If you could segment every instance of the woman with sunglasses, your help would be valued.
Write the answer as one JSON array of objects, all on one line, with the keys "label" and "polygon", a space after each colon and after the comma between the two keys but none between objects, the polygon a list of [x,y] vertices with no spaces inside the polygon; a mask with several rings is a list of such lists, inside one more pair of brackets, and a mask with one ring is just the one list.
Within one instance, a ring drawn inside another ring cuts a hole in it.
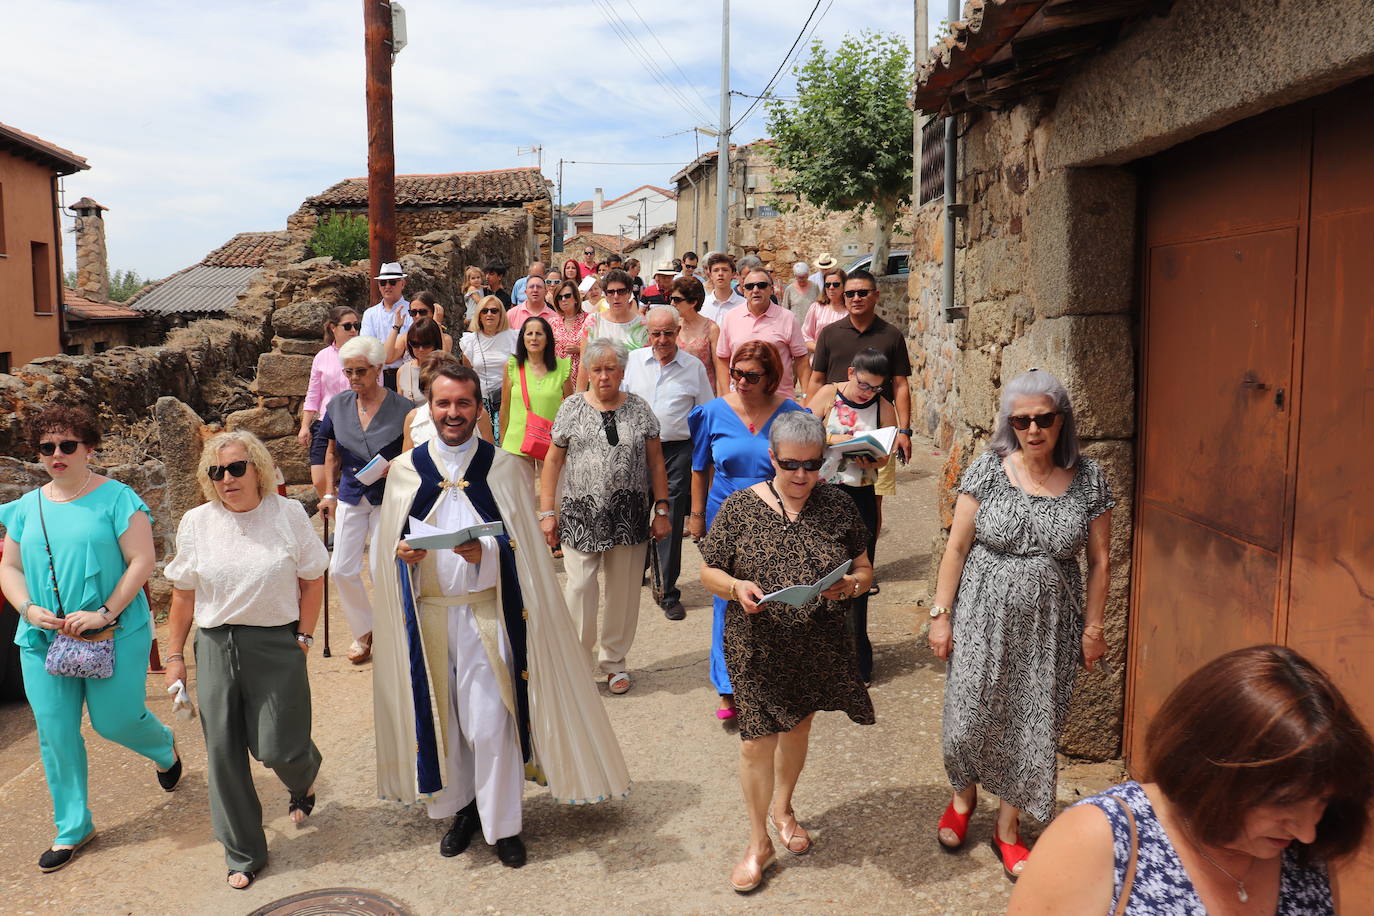
[{"label": "woman with sunglasses", "polygon": [[416,318],[406,335],[406,352],[407,360],[399,369],[397,377],[398,393],[415,404],[423,403],[426,399],[420,384],[421,366],[431,354],[442,351],[443,335],[438,324],[426,315]]},{"label": "woman with sunglasses", "polygon": [[[102,436],[93,416],[78,407],[48,406],[30,421],[29,438],[52,482],[0,507],[0,522],[6,530],[0,564],[0,590],[21,616],[16,634],[25,689],[38,732],[41,759],[53,805],[57,836],[39,858],[39,869],[47,873],[64,867],[95,834],[88,802],[87,753],[81,727],[83,705],[97,733],[155,762],[159,785],[170,793],[181,778],[182,766],[171,731],[151,714],[145,700],[145,671],[153,634],[149,606],[142,589],[154,566],[154,546],[149,508],[129,486],[95,473],[88,463]],[[49,649],[58,634],[113,642],[113,673],[87,677],[52,674],[45,667]]]},{"label": "woman with sunglasses", "polygon": [[445,312],[437,297],[433,292],[426,290],[417,294],[411,303],[409,314],[414,322],[422,318],[428,318],[437,323],[440,329],[442,341],[439,348],[444,352],[453,353],[453,343],[451,335],[445,329]]},{"label": "woman with sunglasses", "polygon": [[[341,608],[355,637],[347,656],[353,664],[363,664],[371,658],[372,605],[361,577],[363,552],[376,520],[385,488],[385,476],[364,484],[356,475],[375,458],[392,459],[401,452],[407,416],[414,405],[410,400],[382,386],[382,367],[385,357],[381,340],[361,335],[342,346],[339,354],[350,388],[332,399],[311,444],[310,457],[312,480],[320,499],[320,512],[323,518],[336,517],[335,544],[330,566]],[[332,455],[342,469],[335,493],[335,481],[325,468]]]},{"label": "woman with sunglasses", "polygon": [[701,314],[705,296],[705,290],[700,280],[693,276],[685,276],[672,279],[666,301],[678,311],[680,317],[678,346],[701,361],[707,372],[707,376],[713,393],[718,393],[712,355],[718,342],[719,328],[715,323]]},{"label": "woman with sunglasses", "polygon": [[493,442],[500,443],[502,418],[500,413],[504,380],[507,363],[515,353],[518,331],[510,328],[500,298],[488,296],[481,300],[479,306],[469,312],[468,333],[460,337],[460,349],[465,360],[475,371],[481,381],[483,404],[490,418],[494,436]]},{"label": "woman with sunglasses", "polygon": [[[583,368],[577,380],[576,391],[588,390],[589,380],[586,370],[585,349],[590,340],[603,339],[621,343],[629,350],[638,349],[648,345],[647,331],[632,295],[632,285],[630,276],[623,270],[609,270],[600,282],[605,291],[606,306],[604,311],[593,303],[589,309],[589,319],[583,326],[583,352],[581,362]],[[597,290],[597,285],[593,283],[593,290]]]},{"label": "woman with sunglasses", "polygon": [[[885,355],[873,348],[866,348],[854,356],[848,371],[848,379],[844,383],[824,385],[810,400],[807,406],[826,424],[827,446],[839,446],[858,435],[897,424],[894,405],[880,394],[889,376],[889,364]],[[844,457],[838,450],[822,471],[825,478],[852,498],[869,533],[868,560],[873,563],[878,524],[878,501],[875,491],[879,470],[890,461],[888,456],[876,459],[865,456]],[[866,684],[871,682],[873,670],[872,648],[867,633],[868,594],[864,594],[852,601],[853,627],[860,673]]]},{"label": "woman with sunglasses", "polygon": [[569,359],[571,378],[578,379],[581,363],[581,350],[585,327],[591,316],[582,309],[581,299],[576,282],[562,281],[554,291],[554,314],[548,317],[553,332],[556,356]]},{"label": "woman with sunglasses", "polygon": [[[626,660],[636,634],[640,593],[648,540],[666,537],[669,530],[668,486],[658,419],[646,400],[621,389],[629,354],[623,343],[599,338],[589,342],[584,352],[591,388],[564,401],[554,420],[551,443],[541,476],[540,524],[550,548],[562,544],[567,575],[565,600],[586,651],[606,679],[609,692],[620,696],[632,687]],[[605,601],[599,603],[597,572],[604,572]],[[602,606],[598,633],[598,603]]]},{"label": "woman with sunglasses", "polygon": [[822,271],[818,291],[818,299],[808,309],[802,326],[804,341],[809,351],[814,353],[819,335],[824,328],[848,315],[843,293],[846,276],[845,271],[837,266],[832,266]]},{"label": "woman with sunglasses", "polygon": [[[792,798],[805,761],[813,715],[820,710],[840,710],[861,725],[875,722],[873,706],[859,674],[847,622],[850,602],[867,590],[874,574],[866,552],[870,536],[851,499],[837,488],[820,481],[827,432],[819,419],[801,410],[780,415],[769,427],[767,452],[772,472],[769,478],[737,491],[725,500],[701,546],[703,586],[727,604],[725,627],[726,662],[735,693],[741,739],[740,774],[751,835],[744,856],[731,872],[730,887],[743,894],[756,888],[776,855],[768,830],[770,824],[789,855],[809,852],[813,840],[794,814]],[[824,591],[797,604],[763,600],[764,596],[785,588],[817,582],[848,562],[848,570]]]},{"label": "woman with sunglasses", "polygon": [[323,575],[331,560],[300,503],[274,492],[275,467],[264,443],[243,430],[218,434],[205,444],[197,473],[206,502],[183,515],[176,536],[176,554],[164,572],[173,589],[169,621],[165,682],[188,681],[183,649],[194,619],[197,629],[194,647],[202,727],[207,751],[209,802],[215,838],[224,846],[230,888],[245,890],[267,862],[268,848],[249,755],[273,770],[288,790],[287,814],[298,826],[313,810],[321,754],[311,738],[312,712],[306,661],[322,606]]},{"label": "woman with sunglasses", "polygon": [[[688,419],[693,444],[691,506],[687,524],[688,534],[696,541],[704,536],[724,500],[735,491],[759,483],[771,474],[767,435],[776,418],[789,412],[805,410],[798,403],[776,393],[782,376],[781,360],[771,344],[761,341],[749,341],[736,348],[729,371],[735,389],[693,410]],[[735,719],[733,692],[723,650],[726,601],[718,597],[714,600],[710,670],[710,679],[720,698],[715,715],[721,722]]]},{"label": "woman with sunglasses", "polygon": [[572,392],[570,361],[556,357],[551,326],[543,317],[535,316],[526,320],[520,328],[514,355],[506,363],[499,414],[502,418],[502,448],[514,455],[530,458],[522,449],[525,442],[528,418],[531,413],[552,422],[561,404]]},{"label": "woman with sunglasses", "polygon": [[348,381],[343,372],[338,353],[341,346],[358,335],[362,326],[357,311],[345,306],[336,306],[330,310],[323,327],[324,348],[317,352],[312,362],[307,390],[302,408],[302,416],[297,438],[303,448],[308,448],[321,416],[332,397],[348,388]]},{"label": "woman with sunglasses", "polygon": [[[1008,876],[1017,878],[1029,853],[1018,834],[1019,815],[1024,810],[1043,823],[1053,816],[1057,782],[1056,751],[1081,663],[1089,670],[1105,654],[1104,619],[1108,580],[1112,496],[1102,467],[1080,453],[1071,402],[1060,381],[1048,371],[1032,369],[1005,383],[991,447],[971,463],[961,479],[949,541],[940,564],[928,641],[936,656],[949,662],[944,699],[943,755],[954,795],[938,824],[939,843],[951,850],[963,844],[980,783],[1000,798],[993,846]],[[1087,551],[1087,589],[1080,574],[1079,555]]]}]

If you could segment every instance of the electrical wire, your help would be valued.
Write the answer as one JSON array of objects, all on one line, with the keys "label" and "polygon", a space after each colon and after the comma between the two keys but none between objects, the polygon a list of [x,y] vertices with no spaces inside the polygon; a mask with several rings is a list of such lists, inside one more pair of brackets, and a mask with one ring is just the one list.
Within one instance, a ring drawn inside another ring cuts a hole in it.
[{"label": "electrical wire", "polygon": [[[689,89],[692,85],[692,80],[683,70],[667,48],[661,41],[652,27],[644,18],[635,5],[634,0],[624,0],[671,63],[681,77],[684,83]],[[693,98],[694,102],[697,98],[694,94]],[[701,103],[705,105],[704,98]]]},{"label": "electrical wire", "polygon": [[563,160],[565,165],[574,164],[606,166],[649,166],[682,165],[681,161],[657,162],[602,162],[571,160]]},{"label": "electrical wire", "polygon": [[615,9],[609,0],[596,0],[598,9],[627,50],[638,59],[658,85],[678,102],[693,120],[705,119],[709,122],[710,116],[700,102],[695,102],[680,89],[657,64],[651,55],[634,34],[632,30]]},{"label": "electrical wire", "polygon": [[730,126],[732,134],[738,126],[746,120],[762,100],[768,95],[786,66],[800,46],[810,27],[812,36],[824,17],[833,5],[834,0],[830,0],[825,12],[817,19],[813,28],[812,21],[823,0],[817,0],[793,43],[761,93],[743,114]]}]

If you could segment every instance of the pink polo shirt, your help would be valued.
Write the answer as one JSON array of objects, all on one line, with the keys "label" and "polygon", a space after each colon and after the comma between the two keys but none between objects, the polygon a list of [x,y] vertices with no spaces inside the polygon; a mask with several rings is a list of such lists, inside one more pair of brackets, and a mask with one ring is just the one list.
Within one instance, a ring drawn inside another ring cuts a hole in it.
[{"label": "pink polo shirt", "polygon": [[348,381],[342,370],[338,346],[332,344],[319,351],[313,359],[303,409],[314,412],[322,418],[329,401],[337,394],[349,388]]},{"label": "pink polo shirt", "polygon": [[790,399],[794,394],[794,379],[793,364],[795,360],[808,354],[800,324],[791,312],[775,303],[770,303],[766,311],[756,317],[747,306],[732,309],[725,314],[721,322],[716,355],[728,363],[735,350],[748,341],[761,340],[774,345],[784,366],[778,394]]},{"label": "pink polo shirt", "polygon": [[552,324],[558,313],[546,304],[542,303],[544,307],[538,311],[530,311],[528,299],[526,302],[507,311],[507,317],[511,330],[518,330],[529,317],[543,317]]}]

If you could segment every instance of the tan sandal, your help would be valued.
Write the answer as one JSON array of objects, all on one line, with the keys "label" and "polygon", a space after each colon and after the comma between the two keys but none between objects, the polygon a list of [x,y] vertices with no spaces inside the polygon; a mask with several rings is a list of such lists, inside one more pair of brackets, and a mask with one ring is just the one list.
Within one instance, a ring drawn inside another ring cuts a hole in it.
[{"label": "tan sandal", "polygon": [[364,664],[371,658],[372,646],[372,634],[369,632],[355,641],[346,656],[350,662],[356,665]]},{"label": "tan sandal", "polygon": [[[805,854],[812,848],[812,838],[798,822],[793,811],[788,811],[785,816],[793,818],[793,829],[789,834],[779,825],[770,810],[767,820],[782,841],[785,851],[791,855],[798,856]],[[799,839],[803,844],[799,850],[792,843]]]},{"label": "tan sandal", "polygon": [[[748,854],[737,864],[731,875],[730,882],[732,889],[741,894],[748,893],[754,890],[762,883],[764,872],[776,862],[776,853],[771,848],[769,852],[762,860]],[[748,871],[744,881],[737,880],[736,875],[742,866],[747,867]]]}]

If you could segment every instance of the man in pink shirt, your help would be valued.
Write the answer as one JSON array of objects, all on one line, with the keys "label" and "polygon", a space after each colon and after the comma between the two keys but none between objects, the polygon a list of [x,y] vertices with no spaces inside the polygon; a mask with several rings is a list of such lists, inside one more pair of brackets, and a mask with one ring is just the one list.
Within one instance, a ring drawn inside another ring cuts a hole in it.
[{"label": "man in pink shirt", "polygon": [[527,279],[525,288],[526,296],[524,303],[507,311],[507,318],[511,329],[518,330],[529,317],[540,316],[550,320],[558,314],[545,301],[546,284],[543,278],[532,276]]},{"label": "man in pink shirt", "polygon": [[730,391],[729,362],[735,349],[744,343],[753,340],[761,340],[775,346],[783,365],[783,376],[777,392],[787,398],[793,397],[797,389],[795,383],[800,381],[800,390],[805,392],[809,373],[806,347],[800,325],[792,313],[771,301],[772,278],[761,266],[750,270],[741,277],[739,288],[745,299],[746,308],[733,308],[722,317],[715,361],[719,392]]}]

